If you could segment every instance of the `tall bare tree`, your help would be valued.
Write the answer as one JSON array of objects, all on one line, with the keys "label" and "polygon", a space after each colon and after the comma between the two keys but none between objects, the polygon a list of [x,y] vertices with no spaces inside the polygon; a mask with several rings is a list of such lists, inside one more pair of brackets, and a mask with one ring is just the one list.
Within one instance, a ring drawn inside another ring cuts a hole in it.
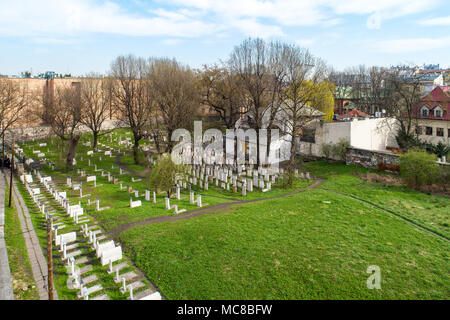
[{"label": "tall bare tree", "polygon": [[82,114],[81,122],[91,130],[93,134],[93,148],[97,148],[97,143],[99,134],[102,129],[103,123],[108,119],[111,107],[111,96],[110,92],[111,84],[111,79],[105,78],[98,74],[91,73],[81,80],[81,92]]},{"label": "tall bare tree", "polygon": [[63,143],[67,143],[68,150],[66,156],[66,167],[69,168],[73,165],[73,160],[76,153],[76,148],[81,137],[81,133],[79,129],[81,122],[82,115],[81,102],[81,87],[79,82],[75,82],[70,86],[65,86],[57,88],[53,97],[53,102],[47,104],[45,109],[40,110],[40,116],[45,123],[49,124],[53,133],[61,139]]},{"label": "tall bare tree", "polygon": [[391,89],[388,84],[389,71],[388,69],[374,66],[368,68],[363,65],[356,68],[353,68],[351,72],[353,76],[349,77],[353,80],[351,84],[352,96],[354,98],[354,102],[358,109],[372,115],[376,112],[379,112],[386,108],[386,105],[391,102]]},{"label": "tall bare tree", "polygon": [[200,99],[199,80],[191,69],[187,66],[182,65],[175,60],[163,58],[159,59],[149,59],[150,70],[148,75],[150,90],[152,93],[154,106],[156,107],[157,113],[156,118],[160,119],[159,126],[163,128],[166,134],[167,143],[165,152],[171,152],[173,145],[171,138],[172,132],[179,128],[192,129],[194,119],[200,103]]},{"label": "tall bare tree", "polygon": [[235,123],[244,112],[242,109],[243,101],[243,96],[238,77],[225,67],[219,67],[215,65],[210,67],[206,66],[205,65],[201,75],[202,95],[202,102],[215,110],[226,127],[229,129],[233,128]]},{"label": "tall bare tree", "polygon": [[[331,95],[333,87],[326,85],[331,83],[327,79],[327,69],[325,63],[318,58],[315,57],[307,50],[294,45],[284,44],[282,52],[282,58],[280,62],[285,71],[285,75],[282,79],[284,89],[280,91],[281,110],[285,116],[279,120],[284,121],[285,133],[289,137],[290,143],[289,171],[293,171],[295,166],[296,142],[296,138],[301,136],[304,129],[312,120],[316,119],[320,110],[323,110],[323,95]],[[289,183],[293,182],[291,173]]]},{"label": "tall bare tree", "polygon": [[396,138],[398,144],[400,148],[406,150],[417,143],[417,136],[416,132],[417,122],[417,112],[416,107],[423,94],[420,80],[420,76],[414,74],[409,72],[405,73],[398,69],[392,69],[387,78],[387,85],[391,91],[391,99],[390,103],[386,104],[387,115],[396,119],[398,123],[398,130]]},{"label": "tall bare tree", "polygon": [[2,138],[7,130],[9,129],[15,124],[22,118],[23,112],[29,102],[27,94],[27,88],[21,86],[10,79],[4,79],[0,78],[0,124],[1,122],[0,137]]},{"label": "tall bare tree", "polygon": [[[262,129],[266,127],[271,128],[274,117],[278,110],[279,106],[276,99],[278,98],[277,90],[281,89],[280,81],[283,71],[279,63],[279,56],[282,46],[278,43],[267,43],[263,40],[258,38],[254,39],[250,38],[243,41],[240,45],[235,47],[230,56],[228,63],[229,70],[238,76],[241,89],[245,97],[243,100],[243,106],[248,115],[251,119],[251,126],[257,130]],[[260,159],[259,140],[259,135],[257,135],[257,163],[261,164],[264,159]],[[268,146],[271,144],[269,140]]]},{"label": "tall bare tree", "polygon": [[119,56],[111,63],[111,77],[116,80],[112,89],[112,96],[115,105],[123,118],[125,125],[129,127],[133,133],[134,140],[133,149],[134,162],[139,165],[139,141],[144,138],[146,129],[150,121],[152,113],[152,97],[149,86],[147,81],[149,68],[146,60],[132,55],[126,56]]}]

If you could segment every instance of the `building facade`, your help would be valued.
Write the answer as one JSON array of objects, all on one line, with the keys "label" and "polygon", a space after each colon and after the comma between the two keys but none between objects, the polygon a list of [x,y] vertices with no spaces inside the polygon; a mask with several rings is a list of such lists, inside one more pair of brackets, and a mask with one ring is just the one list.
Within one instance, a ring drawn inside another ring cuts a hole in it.
[{"label": "building facade", "polygon": [[434,144],[441,142],[445,144],[450,144],[450,115],[449,111],[450,101],[450,86],[439,86],[434,89],[428,94],[424,96],[416,106],[417,126],[417,131],[419,139],[422,141]]}]

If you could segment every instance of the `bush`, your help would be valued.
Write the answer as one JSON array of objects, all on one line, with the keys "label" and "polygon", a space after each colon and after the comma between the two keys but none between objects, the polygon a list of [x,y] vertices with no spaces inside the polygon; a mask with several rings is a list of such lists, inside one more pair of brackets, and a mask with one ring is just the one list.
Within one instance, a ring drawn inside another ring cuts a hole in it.
[{"label": "bush", "polygon": [[438,144],[434,145],[431,144],[428,146],[429,152],[436,154],[439,158],[441,158],[445,156],[447,156],[450,151],[450,146],[446,145],[440,141]]},{"label": "bush", "polygon": [[333,151],[333,145],[330,143],[323,143],[321,146],[321,152],[327,160],[331,158],[330,157]]},{"label": "bush", "polygon": [[347,147],[349,147],[349,142],[343,139],[342,139],[332,147],[333,154],[339,158],[340,160],[345,162],[346,160]]},{"label": "bush", "polygon": [[167,195],[170,199],[172,189],[174,188],[176,182],[180,177],[179,173],[183,171],[183,167],[180,165],[176,165],[172,160],[169,154],[162,154],[156,162],[152,169],[148,178],[149,185],[157,189],[162,190],[167,192]]},{"label": "bush", "polygon": [[440,177],[439,172],[440,171],[438,166],[436,163],[436,156],[427,153],[418,149],[412,149],[399,157],[400,165],[400,174],[405,183],[410,187],[417,188],[423,185],[428,185],[438,181]]}]

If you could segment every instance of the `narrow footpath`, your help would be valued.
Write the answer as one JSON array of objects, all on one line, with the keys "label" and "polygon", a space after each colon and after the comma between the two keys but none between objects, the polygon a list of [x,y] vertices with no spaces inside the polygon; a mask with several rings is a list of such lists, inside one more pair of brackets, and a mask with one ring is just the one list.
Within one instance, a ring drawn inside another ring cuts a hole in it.
[{"label": "narrow footpath", "polygon": [[14,296],[13,291],[11,275],[8,257],[4,235],[5,217],[5,178],[3,172],[0,171],[0,300],[14,300]]}]

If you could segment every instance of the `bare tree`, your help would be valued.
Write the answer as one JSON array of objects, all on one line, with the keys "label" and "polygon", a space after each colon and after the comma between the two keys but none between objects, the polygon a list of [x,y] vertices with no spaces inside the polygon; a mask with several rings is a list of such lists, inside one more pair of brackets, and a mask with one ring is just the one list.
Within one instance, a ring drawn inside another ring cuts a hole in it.
[{"label": "bare tree", "polygon": [[[289,137],[290,143],[290,156],[288,169],[291,173],[295,167],[296,141],[296,137],[300,137],[304,129],[312,120],[317,119],[320,114],[319,110],[323,110],[323,95],[331,95],[334,87],[329,87],[330,82],[327,81],[327,70],[324,62],[310,54],[308,50],[299,47],[294,45],[283,45],[282,56],[281,62],[285,71],[285,75],[282,79],[283,83],[283,90],[280,91],[280,101],[283,117],[278,120],[282,122],[285,129],[283,133]],[[292,183],[292,173],[289,177],[289,183]]]},{"label": "bare tree", "polygon": [[45,109],[40,111],[40,116],[45,123],[49,124],[53,133],[60,138],[63,143],[66,142],[68,146],[66,158],[66,167],[69,168],[73,165],[73,161],[76,152],[76,148],[81,137],[81,133],[79,130],[81,123],[81,87],[79,82],[75,82],[70,86],[66,86],[57,88],[53,97],[53,102],[47,104]]},{"label": "bare tree", "polygon": [[1,128],[0,135],[2,138],[6,131],[10,128],[21,119],[22,114],[29,101],[27,94],[27,88],[23,87],[9,79],[0,79],[0,118]]},{"label": "bare tree", "polygon": [[417,113],[416,106],[420,100],[422,95],[420,76],[410,73],[404,73],[400,70],[396,69],[392,69],[387,78],[387,84],[391,91],[391,99],[390,103],[386,104],[387,115],[396,119],[398,123],[398,130],[396,138],[398,144],[401,149],[407,149],[417,143],[417,136],[416,132],[417,120]]},{"label": "bare tree", "polygon": [[199,81],[193,71],[187,66],[183,66],[175,60],[163,58],[161,59],[149,59],[150,71],[148,74],[149,84],[153,97],[153,102],[157,112],[156,118],[160,119],[158,126],[165,130],[167,143],[165,152],[171,152],[173,145],[171,137],[173,131],[179,128],[192,129],[194,118],[200,104],[200,94],[198,84]]},{"label": "bare tree", "polygon": [[[279,96],[277,92],[281,89],[280,80],[284,71],[279,63],[280,59],[279,55],[282,45],[278,43],[274,42],[268,44],[263,40],[258,38],[254,39],[249,38],[234,48],[228,61],[228,66],[231,72],[238,76],[241,89],[244,95],[243,104],[244,109],[251,120],[250,124],[252,128],[258,130],[266,127],[270,130],[276,113],[279,107],[277,100]],[[257,135],[257,163],[262,165],[263,159],[260,159],[259,140],[259,135]],[[267,146],[270,147],[270,140]]]},{"label": "bare tree", "polygon": [[362,65],[352,70],[353,76],[350,78],[353,80],[351,84],[352,97],[358,109],[372,115],[376,112],[379,112],[386,108],[386,104],[391,102],[391,89],[388,85],[389,70],[384,68],[377,67],[375,66],[368,68]]},{"label": "bare tree", "polygon": [[135,163],[139,165],[139,158],[138,154],[139,148],[139,142],[145,135],[145,131],[151,118],[152,112],[151,96],[148,83],[148,65],[145,59],[131,55],[127,56],[119,56],[111,64],[111,77],[116,80],[112,89],[112,96],[115,105],[123,117],[124,124],[132,130],[134,138],[133,153]]},{"label": "bare tree", "polygon": [[243,97],[238,77],[225,67],[219,67],[215,65],[211,67],[205,66],[201,76],[203,103],[209,106],[215,110],[224,124],[229,129],[233,128],[235,123],[241,115],[245,113],[242,109]]},{"label": "bare tree", "polygon": [[108,118],[111,111],[111,96],[110,92],[111,84],[111,79],[104,78],[100,75],[91,73],[86,77],[81,80],[81,92],[82,114],[81,122],[91,130],[93,134],[93,148],[97,148],[98,137],[104,122]]}]

